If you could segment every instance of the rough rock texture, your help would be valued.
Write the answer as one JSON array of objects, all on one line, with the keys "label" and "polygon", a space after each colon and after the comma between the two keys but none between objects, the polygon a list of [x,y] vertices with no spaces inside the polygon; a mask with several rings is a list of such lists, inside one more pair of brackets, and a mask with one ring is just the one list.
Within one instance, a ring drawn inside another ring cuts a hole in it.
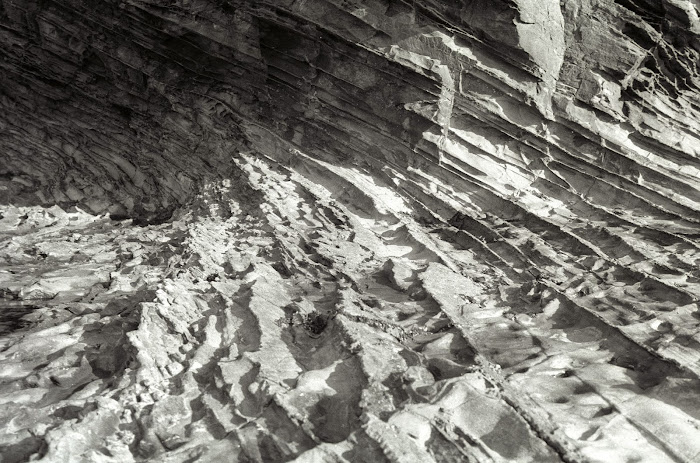
[{"label": "rough rock texture", "polygon": [[2,0],[0,12],[0,461],[93,462],[161,461],[454,462],[697,462],[700,458],[700,9],[697,0],[274,0],[186,0],[170,1]]}]

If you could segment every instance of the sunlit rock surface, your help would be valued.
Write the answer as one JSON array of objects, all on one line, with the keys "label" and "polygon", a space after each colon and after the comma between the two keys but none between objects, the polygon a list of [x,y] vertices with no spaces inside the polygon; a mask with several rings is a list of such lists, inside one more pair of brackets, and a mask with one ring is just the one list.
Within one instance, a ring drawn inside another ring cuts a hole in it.
[{"label": "sunlit rock surface", "polygon": [[696,462],[700,460],[700,24],[696,0],[457,0],[102,1],[4,1],[0,10],[0,461],[64,462],[195,461],[400,462]]}]

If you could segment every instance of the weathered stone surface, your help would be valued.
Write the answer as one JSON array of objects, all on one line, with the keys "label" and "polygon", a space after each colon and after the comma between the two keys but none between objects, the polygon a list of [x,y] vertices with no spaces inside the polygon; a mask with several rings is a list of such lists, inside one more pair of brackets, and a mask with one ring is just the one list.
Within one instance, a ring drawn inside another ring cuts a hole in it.
[{"label": "weathered stone surface", "polygon": [[700,320],[700,34],[697,2],[680,0],[440,1],[353,0],[105,1],[0,1],[0,436],[0,461],[443,461],[694,462],[700,458]]}]

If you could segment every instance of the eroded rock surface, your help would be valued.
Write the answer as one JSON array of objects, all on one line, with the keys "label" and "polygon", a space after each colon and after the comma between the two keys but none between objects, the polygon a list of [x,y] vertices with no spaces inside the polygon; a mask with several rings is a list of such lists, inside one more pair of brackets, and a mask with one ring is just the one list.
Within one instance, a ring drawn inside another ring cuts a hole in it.
[{"label": "eroded rock surface", "polygon": [[677,0],[453,1],[146,1],[32,1],[0,1],[0,461],[250,461],[694,462],[700,460],[700,76],[700,25],[697,2]]}]

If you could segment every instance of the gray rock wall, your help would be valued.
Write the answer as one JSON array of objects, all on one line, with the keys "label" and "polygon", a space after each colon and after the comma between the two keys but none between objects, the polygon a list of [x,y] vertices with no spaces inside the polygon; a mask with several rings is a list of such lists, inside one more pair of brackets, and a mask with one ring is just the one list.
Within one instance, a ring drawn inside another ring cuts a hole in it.
[{"label": "gray rock wall", "polygon": [[165,461],[434,462],[696,462],[700,454],[700,122],[698,2],[677,0],[483,1],[392,0],[160,1],[3,0],[0,9],[0,461],[93,462]]}]

